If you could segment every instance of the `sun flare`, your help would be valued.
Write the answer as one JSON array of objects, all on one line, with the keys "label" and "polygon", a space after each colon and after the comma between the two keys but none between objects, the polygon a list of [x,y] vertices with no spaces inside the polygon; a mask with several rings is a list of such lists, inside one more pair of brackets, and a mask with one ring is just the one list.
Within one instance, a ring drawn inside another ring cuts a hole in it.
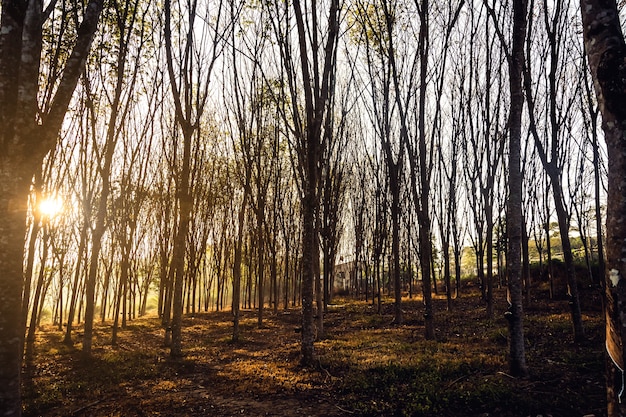
[{"label": "sun flare", "polygon": [[39,210],[43,216],[52,217],[60,213],[63,209],[63,202],[61,198],[55,197],[47,197],[42,200],[39,205]]}]

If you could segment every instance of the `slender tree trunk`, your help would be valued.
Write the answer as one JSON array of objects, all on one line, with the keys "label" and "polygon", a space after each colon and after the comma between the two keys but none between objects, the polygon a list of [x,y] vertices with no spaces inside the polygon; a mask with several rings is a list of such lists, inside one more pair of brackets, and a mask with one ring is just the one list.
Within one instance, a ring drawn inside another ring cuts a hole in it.
[{"label": "slender tree trunk", "polygon": [[562,245],[564,260],[566,268],[568,287],[568,291],[570,310],[574,331],[574,341],[581,342],[585,340],[585,333],[583,324],[577,283],[576,278],[574,262],[569,234],[569,217],[566,212],[562,198],[561,191],[561,187],[556,185],[557,178],[552,178],[553,184],[553,191]]},{"label": "slender tree trunk", "polygon": [[183,130],[183,157],[178,186],[179,212],[180,219],[176,236],[174,243],[174,250],[172,260],[172,268],[174,271],[174,281],[172,299],[172,341],[170,355],[173,357],[182,357],[182,326],[183,304],[183,287],[185,276],[185,260],[188,231],[193,203],[191,195],[190,184],[191,144],[192,142],[193,130],[188,128]]},{"label": "slender tree trunk", "polygon": [[429,23],[429,0],[421,0],[420,27],[418,46],[420,57],[420,82],[418,118],[419,132],[418,148],[420,181],[420,206],[418,214],[422,279],[425,308],[424,316],[425,320],[425,338],[430,341],[435,339],[434,310],[431,292],[431,274],[430,270],[432,255],[431,230],[431,223],[429,215],[430,193],[430,175],[428,171],[426,137],[426,117],[425,113],[426,105],[428,58]]},{"label": "slender tree trunk", "polygon": [[[432,282],[432,291],[433,289],[435,295],[439,295],[439,289],[437,281],[436,263],[434,258],[435,254],[433,250],[431,249],[430,270]],[[431,244],[432,246],[432,242],[431,240]],[[432,240],[432,235],[431,238]]]},{"label": "slender tree trunk", "polygon": [[394,288],[394,324],[399,325],[403,325],[402,302],[402,293],[400,267],[400,191],[399,176],[401,169],[396,163],[394,169],[390,171],[390,185],[392,197],[391,211],[392,219],[392,262],[391,269]]},{"label": "slender tree trunk", "polygon": [[171,342],[172,330],[171,326],[172,312],[173,286],[174,280],[174,269],[171,265],[167,271],[167,277],[164,288],[163,304],[162,323],[165,330],[164,343],[165,346],[171,346]]},{"label": "slender tree trunk", "polygon": [[[329,106],[329,99],[332,95],[332,81],[336,66],[334,58],[339,34],[339,16],[340,2],[336,0],[331,1],[326,27],[327,37],[323,49],[324,55],[320,58],[320,44],[318,44],[317,7],[315,1],[309,4],[304,14],[300,0],[293,0],[293,7],[296,24],[300,64],[305,102],[306,121],[304,131],[299,127],[299,157],[302,174],[302,188],[301,205],[303,224],[302,257],[302,302],[301,363],[307,366],[313,365],[315,359],[314,344],[315,338],[313,321],[314,317],[313,309],[314,283],[319,270],[319,252],[317,218],[319,211],[319,173],[325,162],[322,157],[323,153],[321,140],[323,123]],[[311,61],[310,52],[313,56],[312,62],[316,63],[323,58],[322,70],[316,66],[310,67]],[[307,19],[310,14],[314,17],[312,23]],[[299,115],[300,111],[294,109],[294,113]],[[309,37],[312,31],[313,36]]]},{"label": "slender tree trunk", "polygon": [[[273,310],[275,316],[278,312],[279,296],[278,273],[278,262],[275,248],[272,252],[272,257],[270,267],[270,279],[272,284],[273,296]],[[276,230],[276,228],[273,229]]]},{"label": "slender tree trunk", "polygon": [[[240,319],[241,291],[241,286],[242,270],[241,272],[243,246],[245,221],[245,217],[248,195],[248,187],[244,187],[244,193],[238,215],[237,236],[234,249],[233,274],[233,285],[232,306],[233,326],[232,341],[235,342],[239,341],[240,333],[239,323]],[[249,182],[249,175],[245,181]],[[248,176],[250,171],[248,170]]]},{"label": "slender tree trunk", "polygon": [[85,250],[85,246],[87,239],[87,225],[82,225],[80,233],[80,240],[78,244],[78,253],[76,259],[76,269],[74,272],[74,281],[72,284],[72,294],[70,300],[70,308],[67,317],[67,326],[65,329],[65,336],[63,339],[63,343],[72,346],[72,325],[74,321],[74,317],[76,314],[76,304],[78,300],[79,284],[81,276],[81,266]]},{"label": "slender tree trunk", "polygon": [[447,309],[449,312],[452,308],[452,296],[451,271],[450,258],[449,249],[450,251],[449,243],[446,238],[442,244],[442,248],[444,260],[444,275],[446,290],[446,301]]},{"label": "slender tree trunk", "polygon": [[287,243],[285,246],[284,265],[284,270],[283,275],[284,273],[283,300],[283,309],[287,311],[289,304],[289,286],[290,264],[289,260],[290,256],[290,247]]},{"label": "slender tree trunk", "polygon": [[[314,255],[318,253],[315,247],[316,240],[314,235],[317,233],[315,217],[316,205],[316,185],[307,184],[306,195],[302,202],[303,218],[302,273],[302,329],[301,352],[303,364],[309,365],[313,364],[315,359],[314,348],[315,335],[313,323],[314,316],[313,305],[313,299],[315,276],[315,268],[314,263],[319,262]],[[313,162],[313,170],[316,171],[315,162]],[[308,168],[311,169],[311,163]]]},{"label": "slender tree trunk", "polygon": [[[487,270],[486,277],[486,299],[487,305],[486,314],[488,318],[492,318],[494,314],[493,287],[493,233],[494,227],[492,207],[492,201],[486,202],[487,208],[485,216],[487,225],[486,230],[487,243],[486,246]],[[493,184],[489,187],[493,188]]]},{"label": "slender tree trunk", "polygon": [[[263,232],[265,215],[265,201],[259,201],[258,209],[257,228],[257,235],[258,265],[257,263],[258,271],[258,314],[257,319],[258,327],[263,327],[263,319],[265,299],[265,290],[264,286],[265,282],[265,237]],[[264,199],[265,197],[259,195],[259,199]],[[259,188],[259,193],[261,193],[261,189]]]},{"label": "slender tree trunk", "polygon": [[601,191],[600,168],[600,161],[598,137],[596,130],[596,114],[592,118],[592,129],[594,156],[593,154],[594,174],[594,187],[596,223],[596,235],[598,255],[598,275],[596,284],[603,282],[606,272],[605,260],[604,241],[602,230],[602,218],[603,218],[601,206],[602,201],[600,195]]},{"label": "slender tree trunk", "polygon": [[[122,26],[117,61],[116,82],[107,126],[106,141],[104,145],[104,158],[99,172],[101,177],[102,183],[96,218],[96,224],[92,236],[92,249],[86,285],[85,325],[84,329],[82,354],[84,358],[89,358],[91,354],[93,331],[93,325],[95,313],[95,295],[99,258],[102,245],[102,238],[107,228],[106,219],[108,212],[108,200],[111,189],[111,169],[115,150],[120,133],[118,122],[119,117],[123,115],[121,109],[123,87],[125,83],[126,54],[128,45],[124,35],[124,31]],[[91,103],[90,91],[87,87],[87,98]],[[88,81],[85,76],[85,83],[88,87]]]},{"label": "slender tree trunk", "polygon": [[[159,290],[157,311],[159,316],[163,319],[165,318],[165,313],[166,305],[169,274],[169,254],[166,245],[169,244],[164,237],[165,232],[162,233],[159,245]],[[164,217],[171,215],[169,207],[165,207]],[[161,220],[161,228],[166,229],[165,221]]]},{"label": "slender tree trunk", "polygon": [[40,261],[40,266],[31,312],[30,323],[28,327],[28,331],[26,341],[26,361],[30,363],[33,359],[34,352],[35,334],[37,325],[39,306],[42,299],[42,293],[46,276],[45,271],[45,266],[47,261],[49,249],[49,240],[50,236],[46,226],[44,226],[44,235],[42,241],[43,248]]},{"label": "slender tree trunk", "polygon": [[[120,278],[119,280],[118,291],[116,292],[114,304],[114,320],[113,324],[111,344],[116,346],[117,342],[118,329],[120,312],[120,307],[121,303],[125,303],[124,290],[128,277],[129,263],[128,254],[125,250],[121,264]],[[124,317],[124,312],[122,312],[122,316]]]},{"label": "slender tree trunk", "polygon": [[65,262],[63,256],[59,261],[59,282],[58,305],[58,321],[57,330],[62,333],[63,329],[64,304],[63,290],[64,284],[64,267],[63,263]]},{"label": "slender tree trunk", "polygon": [[524,286],[524,295],[526,306],[530,306],[531,300],[531,284],[530,267],[529,244],[529,238],[526,227],[525,216],[522,216],[522,275]]},{"label": "slender tree trunk", "polygon": [[316,331],[315,340],[321,340],[324,336],[324,307],[323,280],[320,268],[320,261],[321,257],[320,252],[320,233],[319,216],[320,212],[319,201],[316,211],[317,232],[315,235],[315,243],[314,247],[317,253],[314,257],[317,261],[314,265],[315,283],[316,313]]},{"label": "slender tree trunk", "polygon": [[484,253],[482,239],[482,231],[476,231],[479,235],[478,244],[478,248],[476,251],[476,258],[477,276],[481,291],[482,301],[486,302],[487,298],[486,285],[484,263]]},{"label": "slender tree trunk", "polygon": [[554,280],[554,274],[552,256],[551,240],[550,231],[550,227],[549,220],[546,220],[546,227],[545,225],[546,233],[546,241],[547,263],[547,269],[549,285],[550,299],[554,299],[555,295]]},{"label": "slender tree trunk", "polygon": [[[108,198],[110,191],[110,175],[115,146],[117,141],[116,132],[116,118],[117,111],[113,110],[109,124],[105,154],[103,164],[100,172],[102,180],[102,187],[97,212],[96,224],[92,234],[92,246],[87,279],[85,284],[86,296],[84,333],[83,338],[82,355],[85,359],[90,358],[92,345],[93,333],[93,326],[95,311],[95,301],[96,283],[98,268],[99,258],[102,245],[102,238],[106,229],[106,218],[108,210]],[[112,108],[117,110],[117,104],[121,95],[121,90],[119,90],[116,103]]]},{"label": "slender tree trunk", "polygon": [[26,330],[29,309],[32,279],[34,264],[35,252],[37,237],[41,228],[41,217],[38,210],[33,210],[33,222],[29,233],[28,244],[28,249],[26,265],[26,269],[24,275],[24,285],[22,299],[22,317],[21,315],[22,322],[21,326]]},{"label": "slender tree trunk", "polygon": [[524,46],[526,31],[527,0],[513,0],[513,41],[511,54],[509,58],[509,75],[511,98],[511,107],[509,125],[510,131],[509,146],[510,150],[509,159],[509,194],[507,224],[508,246],[507,260],[509,309],[506,316],[509,322],[510,345],[509,358],[510,371],[513,376],[526,377],[528,372],[525,355],[523,320],[521,251],[522,227],[522,187],[521,164],[521,122],[524,99],[522,87],[522,70],[524,62]]}]

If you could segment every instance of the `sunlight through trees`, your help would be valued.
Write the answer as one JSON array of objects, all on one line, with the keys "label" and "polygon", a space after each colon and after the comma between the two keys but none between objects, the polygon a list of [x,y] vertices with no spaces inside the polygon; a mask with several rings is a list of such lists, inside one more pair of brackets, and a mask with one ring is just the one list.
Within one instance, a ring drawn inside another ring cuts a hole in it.
[{"label": "sunlight through trees", "polygon": [[[0,28],[0,410],[8,416],[21,416],[21,366],[37,356],[36,333],[42,323],[54,325],[67,346],[77,346],[86,362],[98,355],[97,323],[111,323],[108,339],[114,347],[129,323],[141,316],[158,316],[173,361],[187,355],[183,319],[208,311],[230,311],[232,343],[246,340],[240,314],[254,309],[259,330],[269,318],[296,307],[301,312],[299,359],[308,368],[319,363],[317,348],[328,336],[326,315],[344,297],[372,304],[372,314],[385,314],[393,302],[393,326],[414,328],[424,338],[438,344],[442,313],[454,311],[463,292],[477,291],[476,307],[493,321],[500,307],[508,308],[509,371],[514,377],[532,375],[525,358],[524,313],[541,296],[568,306],[573,330],[566,337],[587,344],[584,307],[593,295],[602,292],[607,315],[609,415],[626,415],[617,393],[625,359],[621,317],[624,227],[623,107],[624,39],[619,24],[623,6],[612,2],[458,0],[446,2],[416,0],[198,1],[194,0],[53,2],[2,0]],[[407,302],[420,297],[419,320],[405,320]]]}]

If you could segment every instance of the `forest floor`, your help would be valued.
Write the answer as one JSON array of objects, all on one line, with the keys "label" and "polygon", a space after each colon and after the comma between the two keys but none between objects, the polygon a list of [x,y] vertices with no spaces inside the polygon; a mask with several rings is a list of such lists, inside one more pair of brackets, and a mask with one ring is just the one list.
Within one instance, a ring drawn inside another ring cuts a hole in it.
[{"label": "forest floor", "polygon": [[320,362],[313,368],[299,367],[300,313],[298,309],[266,311],[262,327],[258,328],[256,311],[242,311],[240,342],[231,342],[232,325],[230,312],[204,313],[185,318],[183,339],[184,359],[172,360],[163,342],[164,333],[156,317],[133,320],[120,332],[117,346],[110,345],[111,323],[97,326],[92,359],[88,362],[80,361],[80,343],[68,347],[62,343],[63,334],[53,327],[43,327],[38,334],[35,362],[26,368],[23,388],[25,417],[42,416],[350,416],[605,416],[603,327],[599,297],[590,290],[583,290],[581,296],[588,341],[574,345],[567,302],[539,297],[526,309],[525,336],[530,378],[521,380],[507,374],[507,324],[503,316],[506,303],[503,289],[496,292],[496,313],[493,319],[485,319],[485,309],[475,288],[470,288],[454,301],[452,311],[445,311],[445,299],[435,296],[437,341],[426,341],[423,336],[423,306],[420,299],[404,300],[405,325],[393,326],[393,303],[386,299],[381,313],[365,302],[336,299],[325,317],[325,337],[314,345]]}]

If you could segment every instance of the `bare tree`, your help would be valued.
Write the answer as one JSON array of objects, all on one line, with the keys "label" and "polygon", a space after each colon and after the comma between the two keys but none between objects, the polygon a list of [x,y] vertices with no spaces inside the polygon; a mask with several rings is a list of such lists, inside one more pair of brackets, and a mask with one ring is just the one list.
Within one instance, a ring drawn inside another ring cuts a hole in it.
[{"label": "bare tree", "polygon": [[524,49],[526,38],[528,4],[527,0],[514,0],[512,14],[512,28],[510,44],[498,19],[498,15],[489,1],[483,0],[486,8],[507,59],[509,75],[510,109],[508,125],[509,135],[507,225],[507,246],[508,298],[509,307],[505,315],[509,324],[509,367],[512,375],[522,377],[528,377],[528,371],[525,356],[523,321],[522,260],[522,229],[523,225],[522,206],[521,136],[522,132],[522,118],[524,102],[523,77],[524,59]]},{"label": "bare tree", "polygon": [[605,178],[604,169],[602,162],[605,158],[601,158],[601,149],[598,131],[598,123],[599,109],[593,93],[593,81],[589,76],[589,70],[584,49],[582,52],[582,71],[584,92],[581,96],[581,103],[584,126],[584,133],[593,150],[593,159],[594,195],[595,227],[597,247],[597,254],[599,274],[597,285],[601,284],[606,272],[604,242],[602,222],[603,217],[601,205],[602,204],[601,195],[602,191],[605,191],[602,179]]},{"label": "bare tree", "polygon": [[[344,203],[346,183],[345,176],[346,165],[344,160],[349,134],[345,118],[341,118],[338,128],[327,127],[324,132],[335,133],[335,139],[327,150],[328,154],[324,157],[328,162],[323,169],[321,186],[322,204],[321,228],[320,229],[323,258],[323,309],[326,313],[328,303],[331,301],[334,283],[334,272],[340,240],[343,228],[342,222],[344,210]],[[323,336],[318,333],[318,337]]]},{"label": "bare tree", "polygon": [[[338,38],[341,7],[340,1],[334,0],[320,4],[315,0],[304,5],[299,0],[295,0],[291,5],[285,4],[283,10],[279,5],[274,5],[272,24],[280,49],[282,71],[281,80],[285,79],[288,92],[290,109],[282,113],[284,121],[290,123],[289,128],[294,139],[292,143],[296,158],[295,166],[301,194],[301,208],[303,225],[302,242],[302,304],[301,359],[302,363],[309,366],[314,363],[315,354],[314,347],[315,336],[313,301],[315,280],[319,273],[319,247],[318,230],[320,170],[325,163],[323,159],[324,149],[329,145],[322,139],[327,137],[323,134],[326,118],[329,117],[329,105],[336,68],[336,51]],[[295,18],[297,48],[291,44],[291,30]]]},{"label": "bare tree", "polygon": [[[111,94],[106,90],[108,86],[103,86],[102,94],[108,100],[109,112],[106,127],[105,140],[101,153],[102,158],[99,162],[99,171],[101,186],[96,215],[96,220],[91,237],[92,241],[88,274],[86,282],[85,322],[82,351],[84,357],[89,357],[91,353],[93,334],[93,327],[95,308],[95,296],[98,267],[103,236],[108,226],[106,222],[108,213],[109,195],[111,191],[111,172],[116,146],[126,123],[134,87],[139,69],[139,65],[134,65],[131,71],[127,71],[131,42],[135,34],[133,29],[136,25],[140,27],[140,35],[144,26],[139,20],[140,16],[137,4],[129,1],[110,11],[114,16],[107,16],[113,20],[117,36],[117,46],[119,51],[113,62],[107,63],[103,67],[112,69],[115,73],[114,81],[111,86],[112,90]],[[86,94],[93,94],[90,90],[88,81],[86,77]]]},{"label": "bare tree", "polygon": [[[550,9],[545,0],[543,4],[545,28],[548,40],[548,53],[549,67],[547,85],[547,113],[546,142],[541,139],[535,112],[535,105],[532,88],[531,55],[527,52],[524,79],[524,85],[529,109],[530,127],[535,143],[538,155],[550,180],[563,250],[563,256],[567,271],[568,293],[570,300],[571,314],[574,330],[574,337],[576,341],[584,341],[585,335],[583,323],[570,238],[569,233],[571,215],[566,204],[563,184],[566,159],[567,139],[572,136],[566,131],[566,123],[576,99],[575,95],[565,96],[563,90],[573,82],[559,83],[559,73],[565,72],[565,68],[561,64],[571,52],[564,43],[566,35],[565,27],[569,26],[569,21],[565,18],[569,10],[569,1],[559,0],[554,2],[553,15],[549,16]],[[529,22],[529,32],[533,31],[532,18]],[[544,61],[539,61],[542,66]]]},{"label": "bare tree", "polygon": [[[453,224],[456,215],[457,197],[457,176],[458,170],[460,127],[456,121],[458,117],[453,117],[453,128],[452,137],[446,154],[446,144],[444,144],[444,129],[442,111],[442,99],[444,95],[444,84],[449,79],[447,70],[449,62],[450,44],[452,32],[462,11],[465,1],[461,0],[457,3],[450,2],[442,13],[444,14],[445,23],[443,29],[443,42],[441,51],[437,51],[440,58],[436,70],[435,103],[434,124],[432,132],[432,143],[436,147],[437,157],[436,173],[439,190],[437,197],[437,204],[433,204],[434,217],[438,219],[439,229],[439,237],[441,241],[441,251],[443,259],[443,273],[446,290],[447,308],[451,310],[452,296],[450,247]],[[457,110],[462,114],[462,105]]]},{"label": "bare tree", "polygon": [[[391,255],[392,259],[390,285],[393,281],[394,293],[394,322],[399,325],[403,322],[401,301],[402,295],[400,261],[401,195],[408,136],[406,129],[406,108],[408,104],[404,97],[413,97],[405,89],[409,91],[413,89],[411,65],[401,66],[396,64],[398,52],[396,46],[397,27],[399,10],[396,3],[383,0],[379,4],[366,1],[358,4],[354,15],[360,27],[359,41],[365,43],[365,52],[368,89],[371,95],[370,118],[385,161],[387,191],[391,198],[390,210],[391,220]],[[408,85],[403,85],[404,78],[409,79]],[[400,126],[396,123],[398,119],[402,120]]]},{"label": "bare tree", "polygon": [[[232,110],[228,113],[233,116],[232,129],[235,133],[232,135],[233,147],[236,153],[235,158],[235,168],[240,192],[236,194],[241,203],[237,209],[236,236],[234,243],[233,274],[233,295],[232,304],[233,326],[232,340],[236,343],[239,339],[240,333],[239,323],[240,319],[242,267],[244,244],[244,233],[247,227],[246,216],[250,202],[253,164],[252,147],[253,132],[251,130],[251,120],[255,115],[249,104],[249,93],[245,86],[249,80],[242,80],[238,68],[239,67],[236,40],[233,32],[230,67],[224,69],[232,73],[232,93],[230,97]],[[252,64],[257,71],[258,59],[253,59]],[[254,52],[259,52],[255,47]]]},{"label": "bare tree", "polygon": [[[177,9],[172,10],[172,0],[166,0],[164,4],[164,36],[167,68],[174,106],[175,120],[178,129],[174,131],[175,146],[178,146],[179,135],[182,135],[182,155],[172,161],[175,172],[178,208],[178,226],[174,238],[171,272],[173,278],[172,309],[171,329],[172,333],[171,356],[182,356],[182,331],[183,287],[185,275],[185,262],[187,238],[193,204],[191,178],[192,143],[194,135],[200,135],[201,120],[206,108],[209,92],[209,85],[215,62],[223,50],[224,40],[231,27],[221,0],[213,8],[208,4],[199,5],[195,0],[174,3]],[[172,18],[177,24],[172,28]]]},{"label": "bare tree", "polygon": [[[133,265],[137,265],[143,254],[139,252],[138,242],[141,242],[141,217],[145,212],[145,205],[148,197],[147,188],[149,169],[149,158],[152,142],[151,127],[154,122],[155,112],[154,103],[147,103],[147,112],[135,113],[133,118],[128,120],[124,130],[126,134],[122,137],[123,149],[123,157],[121,175],[113,194],[111,204],[112,212],[112,234],[121,252],[119,287],[115,290],[112,339],[112,344],[116,344],[118,327],[121,309],[122,328],[126,328],[127,308],[131,284],[130,280],[133,276],[137,279],[138,271],[134,270]],[[152,95],[160,91],[159,83],[156,79],[153,85]],[[136,62],[134,67],[140,67],[141,62]]]},{"label": "bare tree", "polygon": [[426,100],[428,80],[429,22],[429,0],[421,0],[418,7],[420,20],[418,43],[419,69],[419,86],[417,116],[418,133],[415,141],[411,142],[408,146],[412,183],[413,202],[416,208],[419,227],[419,242],[420,264],[423,287],[423,292],[425,308],[424,316],[425,324],[425,336],[427,340],[435,339],[434,311],[431,293],[432,278],[431,271],[432,253],[430,203],[430,191],[431,169],[433,161],[432,155],[429,151],[427,142],[426,121]]},{"label": "bare tree", "polygon": [[[83,268],[87,270],[87,258],[88,234],[92,219],[95,190],[97,185],[95,179],[98,174],[95,161],[97,158],[92,157],[92,138],[89,133],[92,129],[94,114],[87,94],[81,94],[78,107],[79,111],[73,117],[70,124],[73,128],[68,128],[68,134],[77,137],[77,169],[78,173],[76,180],[72,182],[71,193],[79,201],[80,213],[80,218],[76,223],[79,230],[79,242],[76,255],[76,259],[70,293],[69,308],[65,332],[64,343],[72,346],[72,337],[73,323],[78,309],[79,297],[84,288],[83,277]],[[69,167],[72,152],[65,158],[65,162]]]},{"label": "bare tree", "polygon": [[[494,233],[498,204],[497,197],[503,193],[503,185],[498,174],[502,168],[506,138],[506,114],[504,109],[506,84],[502,71],[497,70],[504,62],[502,46],[498,47],[496,31],[501,22],[484,17],[485,5],[479,8],[470,10],[470,32],[468,83],[466,88],[467,100],[465,100],[467,127],[466,137],[467,141],[464,148],[466,188],[476,232],[471,238],[475,253],[477,273],[481,288],[481,294],[486,304],[487,317],[492,317],[494,311],[493,288]],[[493,12],[502,15],[505,9],[505,4],[500,2],[500,8]]]},{"label": "bare tree", "polygon": [[527,0],[513,0],[513,20],[512,41],[510,53],[507,57],[509,66],[509,79],[511,102],[509,125],[509,189],[507,223],[508,248],[507,253],[507,260],[509,299],[508,319],[510,328],[510,340],[509,365],[512,375],[526,377],[528,373],[525,356],[523,322],[521,260],[522,216],[521,141],[521,122],[523,107],[522,71],[524,63],[524,46],[526,35],[527,15]]}]

